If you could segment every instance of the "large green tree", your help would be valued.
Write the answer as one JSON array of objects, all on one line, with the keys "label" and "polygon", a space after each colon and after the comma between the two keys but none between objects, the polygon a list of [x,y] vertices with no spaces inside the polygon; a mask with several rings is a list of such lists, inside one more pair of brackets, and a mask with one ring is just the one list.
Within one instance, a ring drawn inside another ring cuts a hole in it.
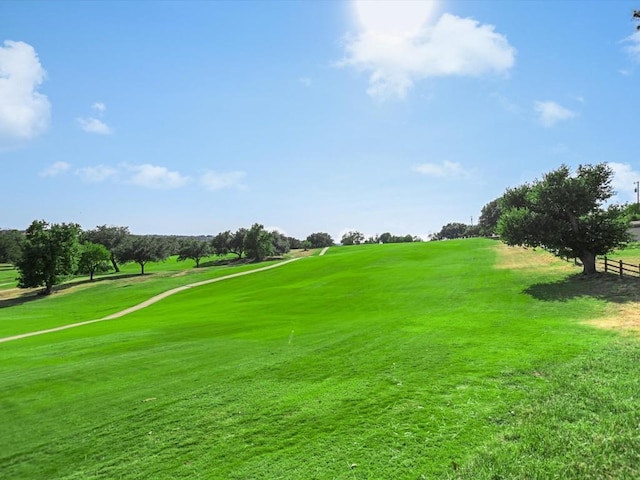
[{"label": "large green tree", "polygon": [[323,232],[316,232],[309,235],[305,240],[308,241],[311,248],[318,248],[329,247],[334,245],[334,241],[330,234]]},{"label": "large green tree", "polygon": [[497,234],[497,227],[501,214],[500,199],[495,199],[488,203],[482,208],[478,223],[481,236],[482,235],[487,236],[491,236]]},{"label": "large green tree", "polygon": [[350,231],[342,235],[341,242],[344,245],[358,245],[364,242],[365,238],[364,234],[358,231]]},{"label": "large green tree", "polygon": [[110,253],[110,260],[116,273],[120,272],[120,271],[117,261],[117,253],[118,249],[129,236],[130,234],[128,227],[122,226],[112,226],[103,225],[101,226],[97,226],[95,229],[84,232],[84,238],[91,242],[100,244],[106,247]]},{"label": "large green tree", "polygon": [[35,220],[26,231],[22,257],[16,265],[19,271],[19,277],[18,286],[22,288],[45,286],[44,294],[51,294],[53,286],[60,283],[76,272],[80,256],[80,245],[79,240],[80,226],[76,224],[50,224],[42,220]]},{"label": "large green tree", "polygon": [[200,263],[202,259],[210,255],[212,250],[210,244],[206,241],[200,240],[193,238],[181,240],[178,249],[178,261],[184,261],[188,259],[194,260],[196,264],[196,268],[200,268]]},{"label": "large green tree", "polygon": [[22,248],[24,241],[24,234],[17,230],[0,230],[0,263],[9,263],[15,265],[21,257],[22,253]]},{"label": "large green tree", "polygon": [[271,233],[265,230],[263,225],[256,223],[246,232],[244,243],[244,249],[248,258],[257,261],[263,261],[268,255],[273,255],[274,251],[273,239]]},{"label": "large green tree", "polygon": [[145,265],[149,262],[153,262],[166,260],[169,255],[168,245],[161,238],[147,235],[137,236],[139,235],[130,235],[118,249],[117,256],[118,260],[123,263],[134,262],[138,264],[141,268],[141,275],[144,275],[144,271]]},{"label": "large green tree", "polygon": [[565,165],[544,175],[541,180],[507,190],[500,202],[502,212],[498,225],[498,232],[505,243],[532,247],[544,247],[560,255],[582,260],[584,274],[596,273],[596,256],[605,254],[628,241],[628,225],[622,208],[617,205],[604,206],[605,202],[613,196],[614,192],[612,187],[613,171],[606,163],[594,165],[580,165],[574,173]]},{"label": "large green tree", "polygon": [[107,248],[104,245],[87,241],[81,245],[80,252],[80,256],[78,268],[78,273],[86,274],[90,274],[90,281],[93,281],[95,273],[108,271],[110,267],[109,262],[110,264],[111,255]]}]

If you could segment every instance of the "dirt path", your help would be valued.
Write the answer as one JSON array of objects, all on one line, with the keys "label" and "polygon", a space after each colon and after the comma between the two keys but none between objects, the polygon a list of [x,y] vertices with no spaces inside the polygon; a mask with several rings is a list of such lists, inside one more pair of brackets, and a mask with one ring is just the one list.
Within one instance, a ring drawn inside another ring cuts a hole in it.
[{"label": "dirt path", "polygon": [[264,271],[279,267],[298,260],[303,257],[298,257],[283,262],[252,270],[232,274],[208,280],[197,282],[172,289],[157,295],[139,304],[96,320],[91,320],[33,332],[2,338],[0,338],[0,343],[2,343],[29,337],[49,333],[65,330],[95,323],[119,318],[133,312],[140,310],[161,300],[176,293],[193,288],[229,279]]},{"label": "dirt path", "polygon": [[329,247],[324,247],[320,253],[319,256],[323,256],[328,251]]}]

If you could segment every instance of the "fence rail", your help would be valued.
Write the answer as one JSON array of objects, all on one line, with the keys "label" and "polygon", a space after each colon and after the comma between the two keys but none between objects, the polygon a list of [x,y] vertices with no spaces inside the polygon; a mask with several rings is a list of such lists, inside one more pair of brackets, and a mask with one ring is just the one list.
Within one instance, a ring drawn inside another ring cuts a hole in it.
[{"label": "fence rail", "polygon": [[605,256],[598,259],[598,263],[603,266],[604,272],[609,272],[614,273],[622,277],[625,275],[631,276],[635,276],[640,277],[640,264],[630,264],[625,262],[621,260],[611,260]]}]

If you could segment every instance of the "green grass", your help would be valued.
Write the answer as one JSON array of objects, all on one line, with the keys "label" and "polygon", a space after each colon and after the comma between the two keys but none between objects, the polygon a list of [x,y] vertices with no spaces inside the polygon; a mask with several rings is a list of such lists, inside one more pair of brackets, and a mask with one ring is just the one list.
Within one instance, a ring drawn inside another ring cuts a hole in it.
[{"label": "green grass", "polygon": [[0,290],[15,288],[17,283],[16,279],[19,274],[13,266],[14,265],[6,264],[0,264]]},{"label": "green grass", "polygon": [[[640,422],[633,399],[639,397],[638,344],[633,340],[620,341],[617,334],[584,326],[581,321],[607,313],[607,297],[571,294],[576,284],[558,269],[512,270],[494,268],[497,253],[491,240],[468,240],[418,244],[373,245],[333,248],[323,257],[311,257],[273,270],[181,292],[146,309],[119,319],[0,345],[0,478],[129,479],[197,478],[252,479],[511,478],[637,478],[637,426]],[[112,300],[122,305],[152,291],[155,281],[126,288],[140,293],[125,298],[114,281],[98,294],[96,287],[32,303],[54,312],[82,311],[84,317]],[[34,321],[21,305],[0,309],[0,324],[28,322],[30,328],[51,323],[50,317]],[[159,283],[184,277],[158,277]]]}]

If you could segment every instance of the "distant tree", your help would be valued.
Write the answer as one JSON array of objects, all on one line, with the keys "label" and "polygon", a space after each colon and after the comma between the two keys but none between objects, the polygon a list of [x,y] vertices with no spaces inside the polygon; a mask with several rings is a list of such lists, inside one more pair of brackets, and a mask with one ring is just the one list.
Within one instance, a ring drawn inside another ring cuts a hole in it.
[{"label": "distant tree", "polygon": [[0,263],[7,263],[15,265],[20,260],[25,237],[23,233],[17,230],[0,230]]},{"label": "distant tree", "polygon": [[125,241],[118,249],[118,260],[122,263],[134,262],[141,266],[141,275],[144,275],[144,267],[149,262],[154,262],[166,260],[169,255],[166,244],[160,239],[156,237],[145,235],[141,236],[131,235]]},{"label": "distant tree", "polygon": [[120,271],[117,261],[117,253],[118,249],[129,236],[130,234],[128,227],[124,226],[111,226],[103,225],[101,226],[97,226],[95,229],[84,232],[83,238],[91,242],[100,244],[106,247],[110,253],[110,260],[116,273],[120,272]]},{"label": "distant tree", "polygon": [[45,286],[44,294],[51,294],[53,286],[58,284],[76,272],[80,255],[80,246],[79,242],[80,226],[76,224],[50,224],[44,221],[34,221],[26,231],[22,257],[16,264],[19,274],[18,286],[24,288]]},{"label": "distant tree", "polygon": [[229,252],[238,255],[238,258],[242,258],[243,253],[246,251],[245,246],[245,238],[248,231],[246,228],[239,228],[236,232],[232,233],[229,239],[228,248]]},{"label": "distant tree", "polygon": [[289,243],[290,249],[300,249],[304,248],[303,241],[290,236],[288,236],[287,239]]},{"label": "distant tree", "polygon": [[90,281],[93,281],[95,273],[108,271],[110,268],[110,263],[111,255],[107,248],[103,245],[86,241],[80,247],[80,257],[78,267],[78,273],[90,275]]},{"label": "distant tree", "polygon": [[268,256],[274,253],[273,243],[271,234],[265,230],[263,225],[256,223],[247,231],[244,240],[244,247],[247,257],[256,261],[262,261]]},{"label": "distant tree", "polygon": [[274,230],[270,233],[272,240],[273,251],[275,255],[282,255],[288,253],[291,249],[288,237],[279,232]]},{"label": "distant tree", "polygon": [[194,260],[196,264],[196,268],[200,268],[200,261],[211,254],[211,248],[208,242],[191,238],[192,239],[183,239],[179,244],[177,252],[178,256],[177,261],[184,261],[188,259]]},{"label": "distant tree", "polygon": [[604,209],[603,204],[615,194],[612,185],[613,171],[606,163],[580,166],[574,173],[565,165],[544,175],[542,180],[507,190],[501,201],[502,214],[498,224],[498,232],[505,244],[535,247],[542,246],[562,256],[581,259],[584,274],[596,273],[596,255],[603,255],[624,244],[629,238],[627,220],[621,207],[613,204]]},{"label": "distant tree", "polygon": [[[640,10],[634,10],[633,13],[633,19],[638,20],[640,20]],[[637,25],[636,29],[639,30],[640,30],[640,25]]]},{"label": "distant tree", "polygon": [[379,241],[383,243],[383,244],[392,243],[393,237],[393,235],[389,232],[385,232],[379,236]]},{"label": "distant tree", "polygon": [[302,243],[302,248],[303,246],[304,251],[308,251],[312,246],[311,242],[310,241],[305,239]]},{"label": "distant tree", "polygon": [[227,231],[218,233],[211,241],[211,247],[212,251],[215,255],[222,256],[229,254],[229,244],[232,233],[228,230]]},{"label": "distant tree", "polygon": [[463,223],[454,222],[444,225],[438,233],[434,235],[433,239],[436,240],[452,239],[463,238],[469,226]]},{"label": "distant tree", "polygon": [[320,248],[329,247],[334,245],[334,241],[331,236],[327,233],[323,232],[317,232],[309,235],[306,239],[309,243],[311,248]]},{"label": "distant tree", "polygon": [[478,223],[480,227],[480,234],[486,236],[491,236],[496,234],[498,222],[501,214],[500,201],[499,198],[489,202],[482,208]]},{"label": "distant tree", "polygon": [[361,232],[357,231],[349,231],[342,236],[341,243],[344,245],[357,245],[363,243],[365,237]]}]

